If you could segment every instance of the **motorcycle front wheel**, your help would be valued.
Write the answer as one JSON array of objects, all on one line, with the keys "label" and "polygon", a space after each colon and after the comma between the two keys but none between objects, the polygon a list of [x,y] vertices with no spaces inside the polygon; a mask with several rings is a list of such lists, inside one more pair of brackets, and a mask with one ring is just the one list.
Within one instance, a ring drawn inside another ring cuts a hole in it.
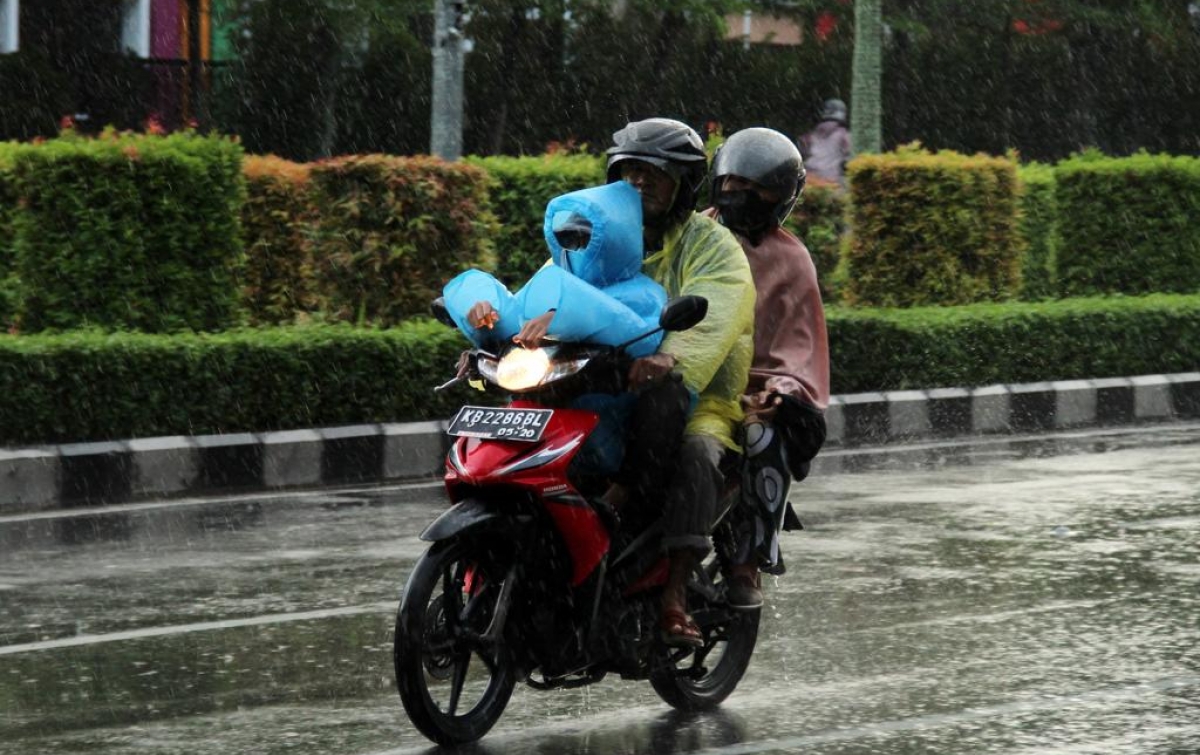
[{"label": "motorcycle front wheel", "polygon": [[651,672],[649,679],[659,697],[674,708],[684,711],[700,711],[714,709],[733,692],[747,670],[756,644],[761,611],[734,611],[721,604],[710,603],[694,594],[697,603],[688,606],[704,637],[704,646],[694,649],[664,648],[666,655]]},{"label": "motorcycle front wheel", "polygon": [[473,559],[470,545],[457,539],[435,543],[418,561],[408,581],[397,615],[394,643],[394,664],[398,692],[411,721],[425,736],[440,745],[453,746],[476,741],[488,732],[503,713],[515,685],[514,675],[501,643],[489,640],[486,635],[495,613],[505,574],[501,565]]}]

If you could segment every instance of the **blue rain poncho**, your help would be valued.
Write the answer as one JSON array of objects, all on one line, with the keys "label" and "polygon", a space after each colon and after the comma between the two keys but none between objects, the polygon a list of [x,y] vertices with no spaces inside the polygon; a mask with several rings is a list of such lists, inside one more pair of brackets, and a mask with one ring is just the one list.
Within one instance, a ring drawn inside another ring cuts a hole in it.
[{"label": "blue rain poncho", "polygon": [[[643,253],[641,198],[634,188],[623,181],[561,195],[548,202],[543,231],[552,259],[514,295],[494,276],[478,270],[468,270],[450,281],[442,291],[448,311],[461,331],[479,348],[491,348],[509,341],[527,321],[555,309],[547,335],[565,341],[584,341],[614,347],[656,328],[667,297],[664,288],[641,272]],[[617,470],[623,456],[625,427],[636,397],[628,393],[620,395],[590,394],[578,398],[572,406],[598,412],[601,420],[577,458],[580,465],[589,471],[610,475]],[[500,317],[492,329],[471,327],[466,318],[471,306],[480,301],[488,301]],[[627,353],[636,358],[655,353],[664,337],[661,332],[630,345]],[[578,249],[572,241],[587,241]]]},{"label": "blue rain poncho", "polygon": [[[524,323],[551,310],[556,310],[547,335],[563,341],[587,342],[616,346],[655,328],[666,299],[665,289],[640,272],[642,261],[642,220],[640,195],[624,181],[556,196],[547,206],[543,231],[552,259],[514,295],[496,277],[478,270],[468,270],[450,281],[443,290],[446,307],[461,331],[480,349],[508,341],[519,332]],[[471,307],[479,301],[488,301],[500,317],[492,329],[474,329],[465,319]],[[661,332],[629,346],[629,354],[637,358],[654,353],[663,339]],[[564,249],[559,236],[590,228],[590,237],[582,249]]]}]

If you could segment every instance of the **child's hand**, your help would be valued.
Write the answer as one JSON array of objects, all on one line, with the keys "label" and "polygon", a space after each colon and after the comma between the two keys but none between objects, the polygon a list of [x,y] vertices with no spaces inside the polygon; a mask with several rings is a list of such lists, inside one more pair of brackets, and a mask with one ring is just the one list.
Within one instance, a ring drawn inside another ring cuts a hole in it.
[{"label": "child's hand", "polygon": [[556,311],[552,310],[544,314],[529,320],[525,323],[518,334],[513,337],[513,341],[527,349],[538,348],[547,334],[550,323]]},{"label": "child's hand", "polygon": [[495,311],[490,302],[486,301],[479,301],[471,307],[467,314],[467,320],[470,325],[475,328],[483,328],[492,329],[499,318],[499,314]]}]

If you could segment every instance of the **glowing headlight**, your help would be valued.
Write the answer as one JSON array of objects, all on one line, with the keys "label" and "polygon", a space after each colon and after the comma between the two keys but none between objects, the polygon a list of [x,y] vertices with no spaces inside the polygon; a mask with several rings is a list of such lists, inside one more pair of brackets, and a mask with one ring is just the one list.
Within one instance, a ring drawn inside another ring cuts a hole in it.
[{"label": "glowing headlight", "polygon": [[513,391],[527,390],[540,384],[546,376],[550,368],[550,356],[545,349],[531,349],[518,348],[512,350],[501,359],[497,367],[496,382],[503,388]]},{"label": "glowing headlight", "polygon": [[527,391],[534,388],[577,373],[589,362],[587,357],[560,361],[552,359],[558,347],[551,346],[532,350],[518,348],[512,350],[498,361],[480,358],[476,366],[483,377],[507,390],[515,392]]}]

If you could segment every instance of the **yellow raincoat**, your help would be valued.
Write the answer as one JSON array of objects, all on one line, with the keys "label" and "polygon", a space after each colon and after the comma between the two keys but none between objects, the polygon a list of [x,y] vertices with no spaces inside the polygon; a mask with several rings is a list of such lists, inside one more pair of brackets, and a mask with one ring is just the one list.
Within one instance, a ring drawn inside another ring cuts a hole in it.
[{"label": "yellow raincoat", "polygon": [[739,401],[746,385],[753,356],[755,289],[750,267],[738,241],[728,230],[709,217],[694,212],[686,221],[670,231],[664,240],[663,249],[646,258],[642,271],[665,288],[669,299],[687,295],[700,295],[708,300],[708,313],[704,320],[692,329],[667,334],[659,350],[674,356],[685,384],[699,395],[699,402],[685,432],[715,437],[731,450],[740,450],[734,439],[734,429],[744,416]]}]

